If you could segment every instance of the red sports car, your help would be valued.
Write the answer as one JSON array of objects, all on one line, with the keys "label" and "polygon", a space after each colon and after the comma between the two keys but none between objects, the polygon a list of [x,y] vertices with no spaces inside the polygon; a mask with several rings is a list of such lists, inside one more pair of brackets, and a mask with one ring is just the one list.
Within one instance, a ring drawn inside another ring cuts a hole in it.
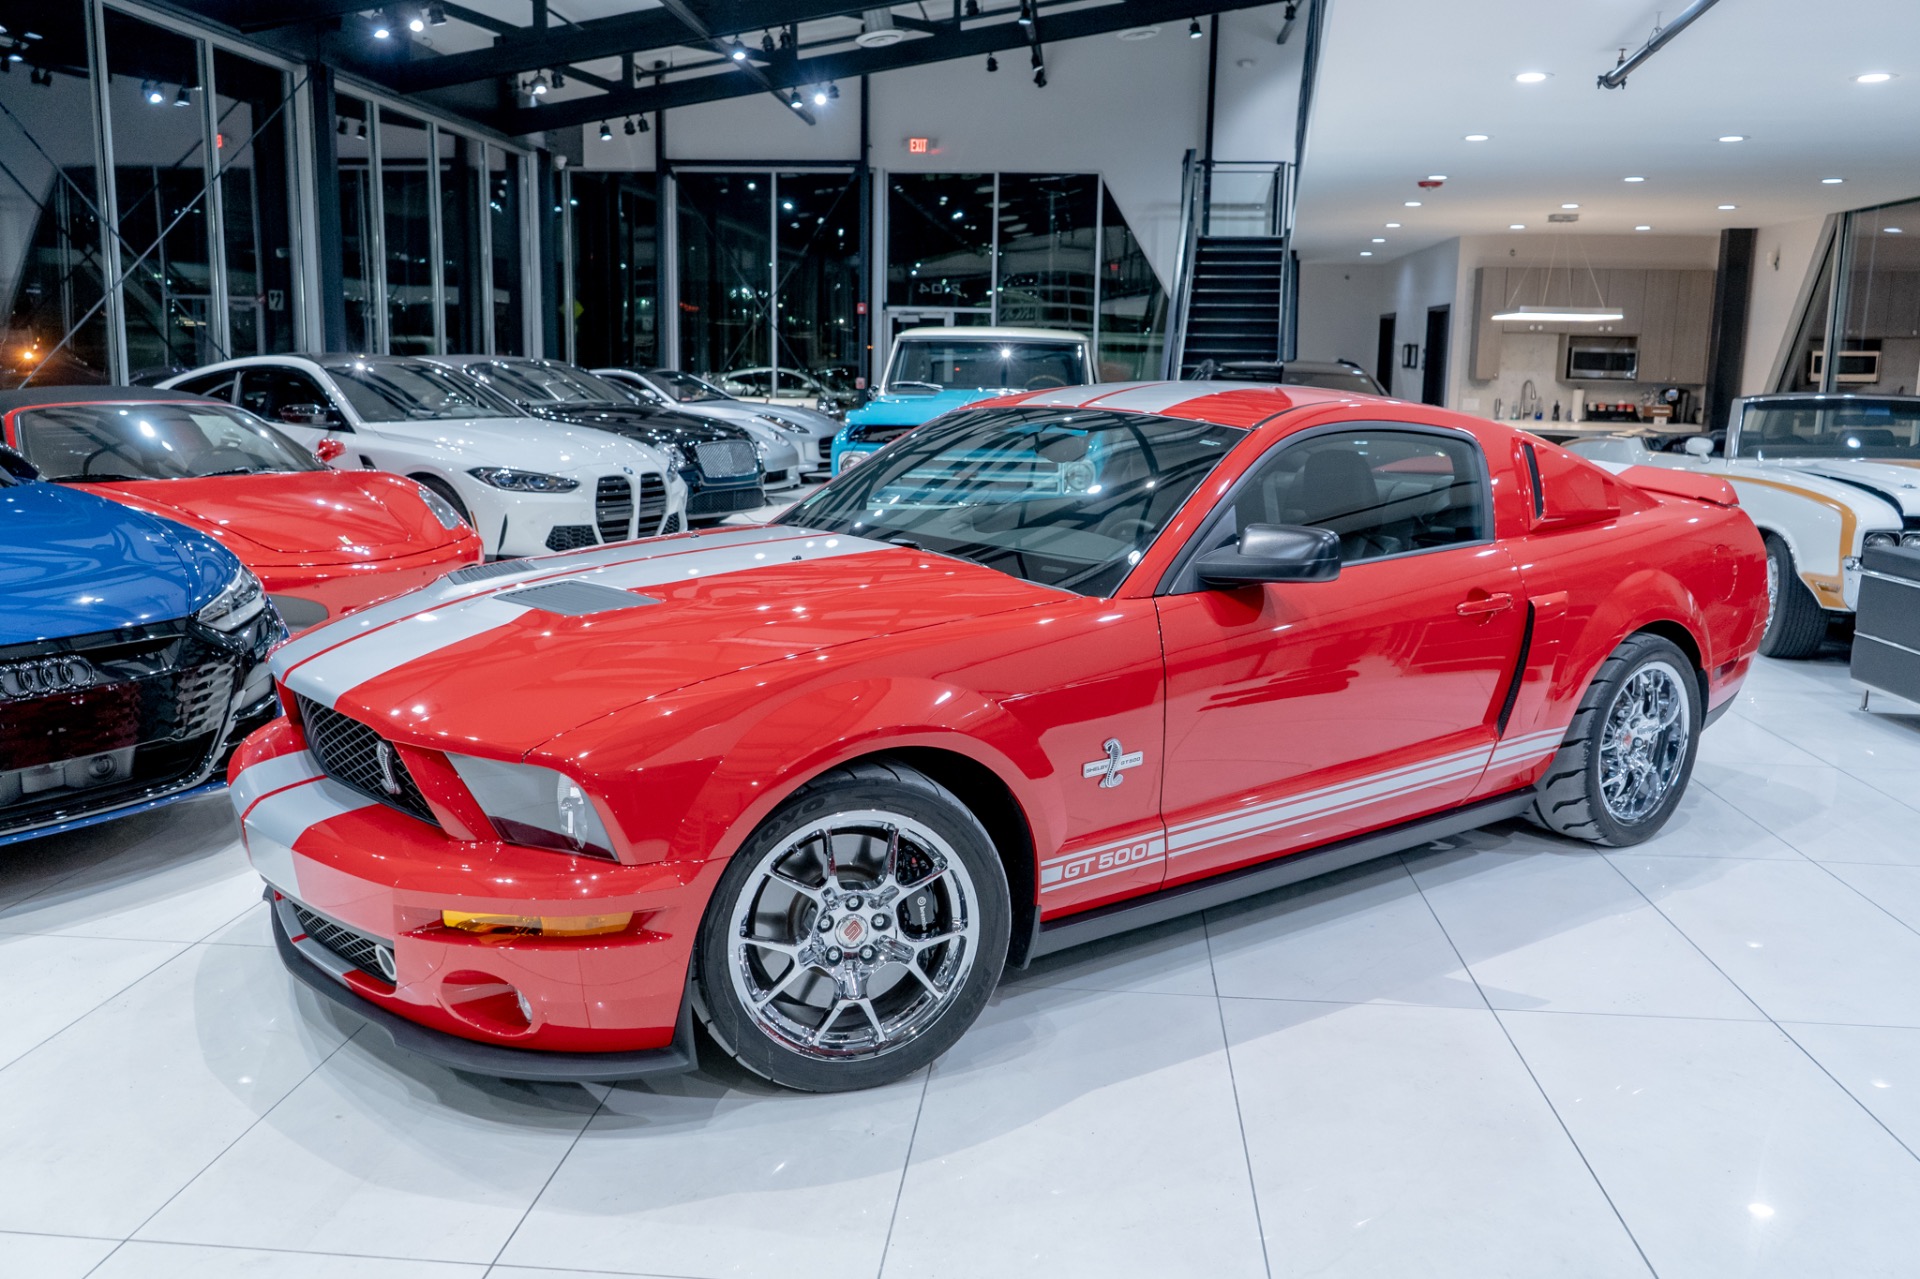
[{"label": "red sports car", "polygon": [[688,1066],[696,1017],[725,1051],[770,1080],[811,1091],[867,1086],[902,1076],[939,1055],[975,1018],[1007,964],[1522,814],[1565,836],[1616,847],[1650,837],[1682,798],[1702,728],[1726,708],[1749,668],[1766,614],[1766,561],[1759,536],[1724,482],[1653,468],[1603,469],[1517,430],[1438,409],[1305,388],[1163,383],[1044,391],[964,409],[908,434],[771,523],[474,568],[285,644],[273,661],[287,715],[248,740],[230,774],[252,861],[270,885],[281,953],[293,971],[419,1051],[468,1069],[521,1078],[616,1078]]},{"label": "red sports car", "polygon": [[0,394],[4,441],[26,456],[51,481],[78,485],[146,512],[187,524],[218,539],[260,578],[290,629],[296,631],[419,587],[482,556],[480,538],[447,502],[411,479],[379,473],[332,470],[275,428],[231,405],[170,391],[127,387],[59,387]]}]

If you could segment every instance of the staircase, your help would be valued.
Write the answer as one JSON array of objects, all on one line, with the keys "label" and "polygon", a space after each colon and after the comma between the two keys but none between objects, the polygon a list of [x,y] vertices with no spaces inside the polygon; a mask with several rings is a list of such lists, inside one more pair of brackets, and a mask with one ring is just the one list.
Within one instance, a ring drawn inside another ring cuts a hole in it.
[{"label": "staircase", "polygon": [[1182,375],[1189,375],[1205,361],[1280,360],[1288,244],[1284,238],[1202,236],[1197,240],[1182,359]]}]

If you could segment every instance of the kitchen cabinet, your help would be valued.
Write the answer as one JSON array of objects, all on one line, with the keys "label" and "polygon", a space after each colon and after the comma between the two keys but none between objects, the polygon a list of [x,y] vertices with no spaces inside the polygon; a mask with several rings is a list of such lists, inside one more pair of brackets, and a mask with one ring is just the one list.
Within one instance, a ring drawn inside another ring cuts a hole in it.
[{"label": "kitchen cabinet", "polygon": [[1704,384],[1707,377],[1710,341],[1714,279],[1713,271],[1679,271],[1679,291],[1667,381],[1684,384]]},{"label": "kitchen cabinet", "polygon": [[1680,273],[1673,271],[1650,271],[1645,274],[1644,318],[1639,335],[1639,354],[1636,380],[1640,382],[1667,383],[1677,380],[1672,373],[1672,357],[1680,295]]},{"label": "kitchen cabinet", "polygon": [[1470,355],[1469,375],[1473,380],[1492,381],[1499,375],[1503,326],[1494,322],[1491,317],[1504,309],[1506,302],[1505,292],[1507,272],[1505,268],[1482,268],[1477,271],[1473,314],[1475,318]]}]

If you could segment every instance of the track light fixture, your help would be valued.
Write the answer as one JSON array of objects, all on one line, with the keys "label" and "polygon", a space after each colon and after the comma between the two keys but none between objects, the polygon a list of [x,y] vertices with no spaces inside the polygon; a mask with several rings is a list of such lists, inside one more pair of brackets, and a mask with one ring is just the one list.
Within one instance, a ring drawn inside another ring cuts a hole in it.
[{"label": "track light fixture", "polygon": [[639,134],[645,134],[649,132],[651,127],[647,117],[643,115],[637,118],[638,130]]},{"label": "track light fixture", "polygon": [[408,21],[408,29],[415,34],[423,33],[427,25],[423,10]]},{"label": "track light fixture", "polygon": [[1021,0],[1018,19],[1019,25],[1030,27],[1034,24],[1035,17],[1032,6],[1032,0]]},{"label": "track light fixture", "polygon": [[991,53],[987,56],[986,71],[990,74],[997,72],[999,68],[996,57]]},{"label": "track light fixture", "polygon": [[178,88],[172,104],[177,107],[191,107],[192,101],[190,90],[187,86],[183,85]]},{"label": "track light fixture", "polygon": [[1033,81],[1036,87],[1041,88],[1045,88],[1047,84],[1047,77],[1045,68],[1043,66],[1035,71]]},{"label": "track light fixture", "polygon": [[964,16],[968,18],[974,18],[980,16],[980,6],[977,0],[966,0],[964,8]]},{"label": "track light fixture", "polygon": [[799,93],[794,90],[790,90],[788,97],[788,104],[790,108],[796,111],[802,110],[804,105],[803,101]]},{"label": "track light fixture", "polygon": [[599,138],[603,141],[611,141],[613,137],[610,125],[607,121],[602,121],[599,130]]},{"label": "track light fixture", "polygon": [[763,31],[761,43],[762,51],[770,56],[775,52],[775,45],[773,37],[770,31]]},{"label": "track light fixture", "polygon": [[31,72],[31,83],[43,87],[51,87],[55,81],[51,68],[33,68]]},{"label": "track light fixture", "polygon": [[812,95],[813,104],[817,107],[825,107],[829,101],[829,97],[824,87],[817,86]]},{"label": "track light fixture", "polygon": [[389,39],[391,35],[391,23],[384,11],[374,14],[371,25],[371,34],[374,39],[383,40]]},{"label": "track light fixture", "polygon": [[1204,37],[1204,32],[1196,16],[1190,19],[1190,23],[1188,31],[1188,35],[1190,39],[1200,39]]},{"label": "track light fixture", "polygon": [[545,73],[541,72],[536,74],[528,88],[529,95],[536,98],[544,95],[549,91],[550,83]]},{"label": "track light fixture", "polygon": [[165,94],[157,83],[150,80],[142,81],[141,91],[143,98],[151,105],[161,105],[165,100]]},{"label": "track light fixture", "polygon": [[794,30],[790,27],[783,27],[779,35],[779,47],[783,50],[790,50],[794,43]]},{"label": "track light fixture", "polygon": [[560,70],[556,69],[552,74],[551,81],[552,87],[556,89],[564,87],[566,82],[565,76]]},{"label": "track light fixture", "polygon": [[841,95],[836,82],[829,81],[827,88],[827,95],[830,100],[838,100]]},{"label": "track light fixture", "polygon": [[430,3],[425,6],[424,13],[427,26],[438,26],[445,25],[447,19],[444,5],[440,3]]},{"label": "track light fixture", "polygon": [[736,38],[731,44],[729,52],[732,60],[736,62],[743,62],[749,57],[749,52],[745,45]]}]

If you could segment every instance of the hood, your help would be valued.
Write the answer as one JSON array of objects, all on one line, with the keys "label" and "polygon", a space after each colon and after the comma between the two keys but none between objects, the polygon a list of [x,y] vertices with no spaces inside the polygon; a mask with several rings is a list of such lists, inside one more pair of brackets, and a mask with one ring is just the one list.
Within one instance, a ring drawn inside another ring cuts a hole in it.
[{"label": "hood", "polygon": [[94,495],[41,481],[0,488],[0,537],[8,551],[0,561],[0,646],[84,634],[182,618],[204,605],[239,566],[233,556],[198,534]]},{"label": "hood", "polygon": [[1913,461],[1878,459],[1836,459],[1815,458],[1770,460],[1759,465],[1786,469],[1813,475],[1869,493],[1901,511],[1907,520],[1920,519],[1920,458]]},{"label": "hood", "polygon": [[[627,439],[592,427],[528,417],[421,420],[370,424],[359,429],[413,442],[431,441],[463,466],[513,465],[520,468],[561,474],[624,467],[656,471],[669,470],[666,460],[642,441]],[[352,435],[340,437],[351,455],[355,449]]]},{"label": "hood", "polygon": [[276,652],[273,669],[289,689],[371,723],[394,724],[414,740],[486,743],[492,750],[521,755],[566,730],[609,712],[725,674],[906,631],[1074,598],[980,566],[885,543],[782,526],[738,528],[522,561],[456,572],[432,586],[305,633]]},{"label": "hood", "polygon": [[783,402],[749,406],[743,404],[731,406],[720,405],[712,406],[741,411],[749,418],[760,416],[777,418],[807,431],[816,438],[830,436],[839,429],[840,423],[828,415],[809,408]]},{"label": "hood", "polygon": [[638,405],[599,407],[552,405],[535,409],[544,419],[609,431],[651,444],[694,444],[742,438],[732,426],[707,420],[677,411],[654,409]]},{"label": "hood", "polygon": [[951,388],[935,394],[879,394],[862,407],[849,413],[846,419],[849,427],[880,425],[920,425],[953,410],[984,399],[993,398],[1004,393],[1000,389],[980,388]]},{"label": "hood", "polygon": [[[431,541],[422,537],[423,506],[409,482],[370,472],[321,471],[101,484],[92,488],[128,505],[193,526],[228,543],[250,544],[271,552],[312,559],[341,560],[381,560],[428,549]],[[442,531],[436,519],[425,522],[451,539],[459,533]]]}]

